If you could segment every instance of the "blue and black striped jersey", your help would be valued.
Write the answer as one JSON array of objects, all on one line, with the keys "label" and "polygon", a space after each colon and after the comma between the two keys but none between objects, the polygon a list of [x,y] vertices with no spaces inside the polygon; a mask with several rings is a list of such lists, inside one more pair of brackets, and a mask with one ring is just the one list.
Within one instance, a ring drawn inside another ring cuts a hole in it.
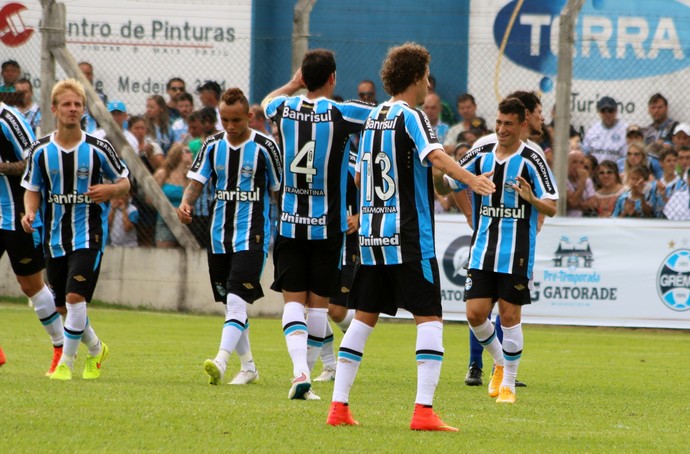
[{"label": "blue and black striped jersey", "polygon": [[107,219],[110,206],[109,202],[95,203],[85,194],[90,186],[101,184],[106,180],[116,181],[128,177],[128,170],[118,156],[110,143],[82,132],[82,141],[72,149],[66,150],[55,142],[53,133],[38,140],[31,147],[29,161],[21,185],[28,190],[40,193],[42,197],[41,214],[45,228],[44,241],[44,248],[49,257],[60,257],[79,249],[97,249],[102,251],[105,247],[108,233]]},{"label": "blue and black striped jersey", "polygon": [[[503,160],[498,160],[495,151],[498,144],[494,143],[472,149],[460,159],[459,163],[473,174],[478,175],[493,171],[492,179],[497,189],[492,195],[484,196],[473,194],[473,215],[474,229],[470,254],[469,268],[532,277],[538,221],[538,211],[530,204],[519,196],[512,186],[517,183],[517,177],[521,176],[531,185],[533,192],[538,199],[546,199],[557,200],[559,196],[554,178],[545,160],[538,152],[523,142],[515,153]],[[457,187],[464,187],[461,183],[457,182]]]},{"label": "blue and black striped jersey", "polygon": [[[30,146],[36,139],[28,121],[15,109],[0,101],[0,162],[6,163],[22,161],[28,157]],[[21,230],[21,214],[23,210],[23,192],[20,175],[8,175],[0,174],[0,230]]]},{"label": "blue and black striped jersey", "polygon": [[281,217],[279,223],[279,234],[285,237],[319,240],[347,230],[346,210],[345,203],[347,162],[345,150],[350,134],[360,131],[373,106],[359,101],[336,102],[325,98],[309,99],[303,96],[290,97],[280,96],[270,101],[266,107],[266,116],[276,123],[281,139],[284,161],[284,176],[282,188]]},{"label": "blue and black striped jersey", "polygon": [[270,197],[269,190],[276,191],[280,188],[282,172],[282,159],[277,145],[269,138],[260,132],[252,131],[248,140],[237,147],[230,144],[224,131],[208,138],[193,164],[188,177],[205,185],[210,178],[214,194],[214,205],[210,225],[210,247],[213,254],[221,254],[251,250],[263,250],[267,255],[270,236],[270,222],[269,213]]},{"label": "blue and black striped jersey", "polygon": [[380,104],[367,119],[360,142],[356,169],[360,174],[360,246],[362,263],[366,265],[397,264],[428,259],[435,257],[434,242],[434,194],[431,169],[426,158],[431,151],[442,148],[427,117],[422,111],[409,107],[404,101]]}]

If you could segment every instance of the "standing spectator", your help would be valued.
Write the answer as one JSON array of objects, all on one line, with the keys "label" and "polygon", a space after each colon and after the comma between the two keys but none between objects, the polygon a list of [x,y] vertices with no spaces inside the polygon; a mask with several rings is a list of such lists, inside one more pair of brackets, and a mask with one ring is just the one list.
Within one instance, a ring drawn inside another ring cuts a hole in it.
[{"label": "standing spectator", "polygon": [[159,95],[152,95],[147,98],[146,105],[147,135],[155,140],[161,147],[164,153],[167,154],[174,141],[168,110],[167,106],[163,97]]},{"label": "standing spectator", "polygon": [[3,189],[0,193],[0,258],[7,252],[11,266],[21,290],[29,299],[39,320],[52,340],[53,348],[53,359],[47,374],[53,373],[62,354],[63,346],[63,327],[62,320],[58,312],[64,313],[64,307],[56,308],[53,295],[43,279],[43,270],[45,266],[44,253],[39,243],[38,234],[34,237],[23,230],[20,221],[25,210],[22,195],[21,176],[26,167],[31,145],[35,141],[35,137],[28,123],[19,112],[0,101],[0,181],[0,185]]},{"label": "standing spectator", "polygon": [[207,81],[197,89],[200,100],[203,107],[210,107],[214,109],[216,114],[216,121],[215,130],[220,131],[224,130],[220,121],[219,106],[221,91],[220,85],[214,81]]},{"label": "standing spectator", "polygon": [[168,95],[168,103],[167,101],[168,112],[171,123],[173,123],[182,116],[179,109],[177,96],[186,93],[186,85],[183,79],[178,77],[174,77],[169,79],[166,85],[166,91]]},{"label": "standing spectator", "polygon": [[677,174],[682,177],[687,171],[690,167],[690,147],[683,146],[678,149],[677,170]]},{"label": "standing spectator", "polygon": [[597,180],[599,185],[594,196],[589,201],[586,205],[589,209],[593,210],[597,217],[608,218],[612,215],[617,199],[625,190],[621,180],[617,165],[613,161],[605,160],[598,165],[596,169]]},{"label": "standing spectator", "polygon": [[597,107],[601,120],[587,130],[583,143],[583,151],[587,154],[594,155],[600,163],[605,160],[610,160],[614,162],[625,156],[626,144],[625,140],[627,125],[624,121],[617,119],[618,107],[616,102],[612,97],[605,96],[597,101]]},{"label": "standing spectator", "polygon": [[[191,152],[188,148],[181,144],[177,143],[172,146],[169,153],[161,167],[155,172],[153,176],[155,180],[161,188],[173,207],[178,208],[182,200],[184,189],[187,183],[186,174],[192,163],[192,157]],[[166,224],[162,217],[158,216],[156,224],[156,231],[155,236],[157,248],[171,248],[179,245],[174,235],[170,229]]]},{"label": "standing spectator", "polygon": [[652,212],[652,208],[645,199],[645,186],[647,182],[649,174],[648,170],[640,165],[630,170],[629,177],[629,189],[619,196],[615,205],[612,217],[621,217],[628,218],[633,217],[638,218],[649,217]]},{"label": "standing spectator", "polygon": [[656,218],[662,218],[664,206],[674,192],[684,189],[685,181],[676,173],[677,155],[676,151],[672,149],[666,149],[661,152],[660,159],[660,163],[663,170],[663,177],[653,181],[649,189],[648,195],[647,199],[652,208],[652,215]]},{"label": "standing spectator", "polygon": [[583,217],[583,208],[587,206],[587,202],[595,195],[595,191],[593,183],[588,173],[584,168],[585,156],[581,151],[571,151],[568,155],[568,171],[567,194],[567,207],[566,216],[571,217]]},{"label": "standing spectator", "polygon": [[109,239],[112,246],[133,247],[137,247],[138,245],[136,226],[139,218],[139,213],[135,205],[131,203],[130,194],[126,194],[121,197],[115,198],[111,201],[111,208],[108,217],[108,222],[110,233]]},{"label": "standing spectator", "polygon": [[378,102],[376,96],[376,88],[374,82],[370,80],[365,79],[360,82],[357,89],[358,99],[362,100],[361,101],[376,105]]},{"label": "standing spectator", "polygon": [[189,117],[193,111],[193,98],[191,94],[184,92],[175,96],[175,102],[177,106],[178,114],[178,118],[173,122],[171,127],[173,136],[173,142],[189,143],[192,138],[188,132],[188,121]]},{"label": "standing spectator", "polygon": [[423,109],[429,120],[439,142],[443,143],[449,128],[449,125],[441,120],[440,116],[441,110],[441,99],[436,93],[428,93],[424,100]]},{"label": "standing spectator", "polygon": [[[439,94],[440,104],[441,104],[440,115],[440,120],[448,125],[454,124],[456,122],[456,118],[454,113],[452,109],[448,103],[441,99]],[[434,76],[430,74],[429,77],[429,87],[428,92],[438,94],[436,89],[437,85],[436,80]]]},{"label": "standing spectator", "polygon": [[148,124],[146,119],[142,116],[133,116],[129,118],[128,125],[130,132],[136,141],[136,145],[134,149],[147,167],[151,174],[162,165],[165,158],[163,151],[159,144],[151,136],[147,135],[148,131]]},{"label": "standing spectator", "polygon": [[[220,109],[224,132],[208,138],[189,173],[190,181],[178,210],[178,217],[184,225],[192,222],[192,207],[205,185],[211,185],[217,197],[214,202],[210,245],[208,249],[208,267],[215,300],[226,305],[226,315],[219,349],[215,359],[204,361],[204,369],[212,386],[222,382],[231,353],[236,350],[248,327],[246,306],[263,296],[260,279],[267,255],[270,235],[268,214],[270,191],[278,191],[281,183],[282,163],[281,154],[276,144],[267,136],[248,128],[250,114],[248,100],[239,88],[230,88],[223,94]],[[248,384],[258,379],[259,375],[253,361],[246,363],[231,384]],[[246,162],[253,163],[252,169],[246,169]]]},{"label": "standing spectator", "polygon": [[686,123],[680,123],[674,127],[672,139],[673,149],[677,151],[682,147],[690,147],[690,124]]},{"label": "standing spectator", "polygon": [[671,147],[672,145],[672,136],[675,126],[679,123],[668,117],[668,101],[661,93],[656,93],[650,97],[648,104],[648,112],[653,122],[644,130],[644,142],[647,144],[655,142]]},{"label": "standing spectator", "polygon": [[[290,82],[270,93],[262,102],[267,117],[277,124],[284,160],[281,211],[276,242],[274,249],[275,277],[272,289],[281,292],[285,303],[282,324],[288,352],[292,361],[294,378],[288,394],[289,399],[321,399],[311,391],[311,371],[319,356],[326,330],[329,299],[337,295],[340,288],[340,260],[342,256],[343,234],[348,228],[345,196],[347,143],[350,135],[361,130],[373,106],[357,101],[338,103],[332,100],[336,82],[336,63],[333,51],[322,49],[309,50],[304,56],[301,66]],[[305,95],[291,96],[302,88],[308,89]],[[305,319],[305,306],[309,316]]]},{"label": "standing spectator", "polygon": [[[83,74],[92,86],[103,103],[107,106],[108,100],[107,95],[103,92],[101,87],[102,83],[100,82],[94,83],[94,73],[92,64],[83,60],[78,65]],[[81,128],[88,133],[92,133],[99,128],[97,120],[89,113],[88,109],[85,105],[85,110],[81,122]]]},{"label": "standing spectator", "polygon": [[690,168],[686,169],[685,178],[685,188],[682,190],[676,191],[670,198],[666,204],[663,212],[665,217],[670,220],[677,221],[690,221]]},{"label": "standing spectator", "polygon": [[[125,105],[120,101],[115,100],[108,103],[107,108],[113,119],[121,129],[127,141],[136,153],[139,149],[138,139],[128,130],[124,128],[125,122],[127,121],[128,117]],[[102,139],[107,139],[105,129],[97,129],[92,136]]]},{"label": "standing spectator", "polygon": [[[128,170],[107,141],[97,139],[80,131],[80,120],[84,112],[86,96],[82,85],[72,78],[56,83],[51,96],[52,108],[57,120],[57,131],[34,143],[22,184],[25,189],[24,201],[26,214],[22,218],[22,226],[26,232],[35,232],[33,224],[40,206],[42,219],[46,227],[43,242],[47,257],[47,277],[55,296],[56,306],[67,306],[67,313],[64,323],[64,341],[63,352],[56,369],[50,378],[57,380],[71,380],[74,359],[81,340],[89,347],[82,379],[96,379],[100,377],[103,361],[108,357],[108,347],[98,339],[93,329],[88,330],[87,302],[91,301],[96,286],[108,231],[107,218],[110,200],[129,192]],[[74,150],[67,155],[61,150]]]},{"label": "standing spectator", "polygon": [[457,143],[462,142],[460,139],[460,134],[465,131],[469,131],[475,129],[486,131],[486,123],[484,119],[476,116],[477,107],[474,96],[468,93],[464,93],[458,96],[457,103],[457,108],[461,118],[460,122],[450,127],[446,135],[446,140],[442,143],[447,152],[451,153]]},{"label": "standing spectator", "polygon": [[263,110],[259,104],[254,104],[250,106],[250,111],[251,113],[249,127],[254,130],[258,131],[267,136],[271,136],[271,134],[268,123],[267,119]]},{"label": "standing spectator", "polygon": [[14,60],[7,60],[2,63],[1,70],[1,74],[3,82],[0,86],[0,93],[15,92],[16,90],[15,85],[21,75],[21,69],[19,64]]},{"label": "standing spectator", "polygon": [[199,112],[200,116],[201,130],[203,139],[220,131],[222,131],[218,129],[218,124],[217,109],[210,107],[203,107]]},{"label": "standing spectator", "polygon": [[20,102],[16,107],[24,116],[29,123],[34,133],[38,134],[40,131],[41,113],[39,104],[33,101],[33,88],[31,83],[27,78],[22,78],[17,81],[15,85],[16,92],[23,95]]},{"label": "standing spectator", "polygon": [[[663,148],[663,145],[657,142],[653,141],[644,147],[645,157],[645,164],[649,169],[654,178],[659,178],[662,176],[663,172],[658,160],[658,154],[653,150],[657,148],[660,152]],[[644,142],[644,130],[637,125],[634,124],[629,126],[626,132],[626,142],[629,148],[633,142]],[[619,167],[619,171],[623,173],[625,169],[625,164],[627,157],[627,152],[626,155],[626,159],[622,158],[617,161]],[[623,178],[624,184],[625,182],[625,178]]]}]

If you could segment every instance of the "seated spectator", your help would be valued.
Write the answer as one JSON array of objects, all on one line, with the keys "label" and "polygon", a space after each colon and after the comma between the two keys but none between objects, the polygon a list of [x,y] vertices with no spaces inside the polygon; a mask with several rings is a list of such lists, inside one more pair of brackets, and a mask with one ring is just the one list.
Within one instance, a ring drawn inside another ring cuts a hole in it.
[{"label": "seated spectator", "polygon": [[110,245],[115,246],[130,247],[134,247],[138,246],[136,226],[139,219],[139,214],[138,210],[131,202],[129,194],[124,195],[111,200],[111,208],[108,216],[109,234]]},{"label": "seated spectator", "polygon": [[358,99],[364,102],[376,105],[378,104],[376,97],[376,88],[374,82],[370,80],[365,79],[360,82],[358,86],[357,91]]},{"label": "seated spectator", "polygon": [[666,98],[658,92],[650,97],[648,104],[648,112],[653,122],[644,130],[644,143],[649,144],[655,142],[668,147],[672,146],[672,136],[675,126],[679,123],[668,117],[668,102]]},{"label": "seated spectator", "polygon": [[[645,153],[647,160],[647,164],[652,174],[653,178],[660,178],[663,172],[662,172],[661,167],[658,161],[658,153],[660,153],[664,146],[661,144],[653,141],[645,146]],[[644,130],[637,125],[632,124],[628,128],[626,134],[626,142],[628,147],[634,142],[644,142]],[[623,165],[625,161],[619,158],[618,162],[620,171],[623,172]]]},{"label": "seated spectator", "polygon": [[170,120],[168,114],[168,108],[163,97],[159,95],[152,95],[147,98],[146,103],[146,112],[145,116],[147,123],[147,135],[155,139],[166,156],[174,141]]},{"label": "seated spectator", "polygon": [[449,128],[449,125],[441,120],[440,116],[441,110],[441,99],[436,93],[428,93],[423,104],[423,109],[427,116],[439,142],[443,143]]},{"label": "seated spectator", "polygon": [[[192,155],[190,150],[182,144],[178,143],[172,146],[163,164],[154,174],[154,178],[170,202],[175,208],[179,207],[187,181],[186,175],[192,163]],[[179,245],[174,235],[160,216],[158,216],[156,224],[156,247],[161,248],[170,248],[179,246]]]},{"label": "seated spectator", "polygon": [[218,132],[222,131],[222,129],[218,129],[218,124],[217,109],[210,107],[204,107],[199,111],[202,134],[201,136],[204,141],[208,136],[209,136]]},{"label": "seated spectator", "polygon": [[175,96],[175,103],[177,107],[178,117],[172,124],[171,128],[174,142],[187,143],[192,139],[188,132],[188,121],[189,117],[193,111],[193,98],[191,94],[185,92]]},{"label": "seated spectator", "polygon": [[599,187],[596,191],[594,196],[585,204],[587,209],[591,209],[597,217],[601,217],[606,218],[611,217],[618,197],[626,190],[622,184],[616,163],[609,160],[605,160],[598,165],[596,171],[599,183]]},{"label": "seated spectator", "polygon": [[649,168],[647,155],[645,150],[646,148],[643,142],[637,141],[629,144],[627,150],[626,157],[618,160],[617,164],[623,183],[629,187],[628,182],[628,176],[631,169],[638,166],[642,166],[648,169],[650,173],[650,177],[654,179]]},{"label": "seated spectator", "polygon": [[674,192],[684,189],[685,181],[676,174],[677,152],[672,149],[666,149],[661,152],[660,159],[660,163],[663,170],[663,174],[662,178],[653,181],[649,189],[647,199],[652,208],[652,215],[656,218],[662,218],[664,206]]},{"label": "seated spectator", "polygon": [[456,145],[453,156],[456,161],[459,161],[463,155],[464,156],[472,147],[471,143],[466,142],[461,142]]},{"label": "seated spectator", "polygon": [[16,92],[23,95],[19,104],[15,106],[20,113],[22,113],[31,126],[32,129],[37,136],[40,135],[41,112],[39,104],[33,101],[33,87],[30,81],[26,78],[18,79],[15,85]]},{"label": "seated spectator", "polygon": [[587,171],[584,169],[585,157],[584,153],[580,151],[571,151],[568,155],[568,171],[567,194],[566,202],[567,206],[566,216],[573,217],[582,217],[584,211],[588,206],[588,201],[595,195],[595,191],[593,183]]},{"label": "seated spectator", "polygon": [[459,135],[464,131],[468,131],[472,128],[474,128],[486,131],[487,129],[485,119],[476,116],[477,106],[474,97],[468,93],[464,93],[458,96],[457,103],[457,108],[459,113],[462,118],[460,122],[450,127],[446,135],[446,139],[443,143],[444,147],[448,153],[452,152],[457,144],[464,141]]},{"label": "seated spectator", "polygon": [[663,213],[666,219],[677,221],[690,221],[690,169],[687,169],[685,173],[685,188],[682,190],[676,191],[670,198],[664,207]]},{"label": "seated spectator", "polygon": [[625,157],[626,144],[625,139],[627,127],[626,123],[618,118],[618,105],[613,98],[607,96],[600,98],[597,104],[597,109],[601,119],[586,131],[583,143],[583,151],[587,154],[594,155],[600,163],[605,160],[610,160],[615,163],[618,159]]},{"label": "seated spectator", "polygon": [[254,130],[261,132],[266,135],[270,136],[271,134],[269,130],[269,122],[268,122],[264,111],[259,104],[254,104],[250,106],[250,111],[252,115],[249,121],[249,127]]},{"label": "seated spectator", "polygon": [[672,138],[673,148],[677,151],[682,147],[690,147],[690,124],[686,123],[679,123],[674,129]]},{"label": "seated spectator", "polygon": [[594,156],[585,154],[585,159],[583,164],[583,168],[588,172],[589,176],[594,184],[595,190],[599,188],[599,184],[596,172],[598,165],[598,160]]},{"label": "seated spectator", "polygon": [[13,60],[7,60],[2,63],[1,70],[2,84],[0,84],[0,92],[5,93],[11,92],[15,92],[16,90],[15,84],[19,79],[21,75],[21,70],[20,66],[17,61]]},{"label": "seated spectator", "polygon": [[[448,125],[454,124],[456,121],[455,115],[452,109],[448,103],[441,99],[439,94],[440,104],[441,104],[440,117],[440,121]],[[438,94],[436,89],[437,87],[436,79],[433,75],[429,74],[428,81],[429,79],[429,84],[428,93]]]},{"label": "seated spectator", "polygon": [[645,199],[645,186],[648,180],[649,174],[648,170],[641,166],[637,166],[630,170],[630,185],[629,189],[619,196],[616,202],[612,217],[623,217],[627,218],[632,217],[641,218],[651,216],[652,208]]},{"label": "seated spectator", "polygon": [[678,150],[677,171],[677,175],[681,176],[685,175],[687,171],[690,167],[690,147],[682,147]]}]

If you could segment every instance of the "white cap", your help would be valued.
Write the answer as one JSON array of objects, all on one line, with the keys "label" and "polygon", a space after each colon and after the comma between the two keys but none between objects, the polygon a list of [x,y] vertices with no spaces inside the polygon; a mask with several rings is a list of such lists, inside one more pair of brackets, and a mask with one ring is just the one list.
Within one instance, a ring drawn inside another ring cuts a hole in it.
[{"label": "white cap", "polygon": [[674,128],[673,135],[674,135],[681,131],[685,133],[686,135],[690,136],[690,125],[686,123],[680,123]]}]

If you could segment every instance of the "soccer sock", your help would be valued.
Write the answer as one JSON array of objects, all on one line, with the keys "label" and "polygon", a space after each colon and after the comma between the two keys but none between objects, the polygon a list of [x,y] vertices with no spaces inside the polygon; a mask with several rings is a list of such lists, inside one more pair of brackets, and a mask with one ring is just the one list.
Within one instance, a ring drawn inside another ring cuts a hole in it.
[{"label": "soccer sock", "polygon": [[307,327],[308,331],[307,354],[307,362],[310,373],[313,368],[320,355],[326,332],[326,327],[328,324],[328,308],[308,308]]},{"label": "soccer sock", "polygon": [[332,401],[335,402],[348,403],[350,390],[353,384],[360,364],[363,356],[363,352],[366,341],[373,330],[373,328],[357,320],[353,320],[340,345]]},{"label": "soccer sock", "polygon": [[476,327],[470,326],[472,331],[481,345],[491,354],[495,364],[502,366],[504,365],[503,359],[502,348],[501,344],[498,340],[494,327],[490,320],[486,319],[483,324]]},{"label": "soccer sock", "polygon": [[336,324],[342,331],[344,333],[346,332],[352,321],[354,319],[355,311],[354,309],[349,309],[346,314],[343,320],[339,322],[336,322]]},{"label": "soccer sock", "polygon": [[85,301],[72,304],[67,304],[67,314],[64,325],[64,336],[63,353],[58,364],[67,364],[71,369],[73,366],[73,361],[78,349],[79,344],[86,326],[87,317],[86,302]]},{"label": "soccer sock", "polygon": [[285,305],[282,320],[283,330],[286,341],[288,351],[293,363],[293,374],[295,377],[303,372],[309,376],[309,369],[307,363],[307,327],[304,312],[304,307],[301,303],[295,302],[287,302]]},{"label": "soccer sock", "polygon": [[321,352],[321,358],[324,368],[327,368],[335,370],[336,366],[336,362],[334,350],[334,338],[332,328],[328,322],[326,325],[326,333],[322,347]]},{"label": "soccer sock", "polygon": [[64,342],[64,329],[62,319],[56,309],[53,295],[49,288],[44,284],[43,288],[35,295],[30,298],[36,314],[44,328],[50,337],[54,347],[61,347]]},{"label": "soccer sock", "polygon": [[503,378],[501,386],[508,386],[514,393],[515,389],[515,381],[524,343],[522,328],[520,323],[511,327],[503,327],[504,334],[503,349],[503,353],[505,365]]},{"label": "soccer sock", "polygon": [[93,328],[87,316],[86,327],[81,338],[81,342],[87,346],[89,355],[94,356],[98,356],[101,352],[101,343]]},{"label": "soccer sock", "polygon": [[244,322],[247,318],[246,307],[246,302],[235,294],[230,293],[227,295],[226,310],[226,319],[223,327],[220,345],[218,353],[215,359],[220,362],[227,365],[229,359],[231,354],[236,348],[236,346],[245,328]]},{"label": "soccer sock", "polygon": [[251,350],[249,336],[249,331],[250,325],[248,319],[245,322],[245,329],[239,339],[236,346],[235,350],[239,357],[241,364],[241,369],[251,372],[256,372],[256,368]]},{"label": "soccer sock", "polygon": [[428,322],[417,325],[416,356],[418,377],[417,388],[417,392],[415,403],[418,404],[432,406],[434,394],[439,381],[444,350],[442,345],[443,325],[439,320],[438,322]]},{"label": "soccer sock", "polygon": [[470,350],[469,367],[474,363],[478,367],[483,370],[483,352],[484,348],[479,342],[473,332],[471,328],[469,331],[469,340]]}]

